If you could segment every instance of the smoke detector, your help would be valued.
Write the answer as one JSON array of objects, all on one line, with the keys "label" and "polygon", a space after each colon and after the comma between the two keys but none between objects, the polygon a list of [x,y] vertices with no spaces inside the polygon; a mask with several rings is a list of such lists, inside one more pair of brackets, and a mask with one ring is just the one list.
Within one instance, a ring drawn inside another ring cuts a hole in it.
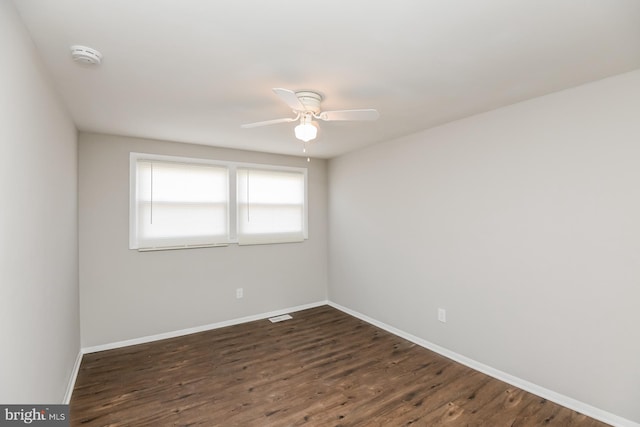
[{"label": "smoke detector", "polygon": [[98,65],[101,63],[102,55],[99,51],[89,47],[79,45],[75,45],[70,47],[73,60],[82,64],[91,65]]}]

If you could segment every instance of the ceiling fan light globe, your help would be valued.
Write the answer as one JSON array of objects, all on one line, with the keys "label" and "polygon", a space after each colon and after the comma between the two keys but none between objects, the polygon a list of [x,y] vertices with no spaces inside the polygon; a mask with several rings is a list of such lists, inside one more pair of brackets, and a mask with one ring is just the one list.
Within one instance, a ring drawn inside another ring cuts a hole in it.
[{"label": "ceiling fan light globe", "polygon": [[296,126],[294,130],[296,138],[305,142],[311,141],[316,138],[317,134],[317,128],[310,123],[304,123]]}]

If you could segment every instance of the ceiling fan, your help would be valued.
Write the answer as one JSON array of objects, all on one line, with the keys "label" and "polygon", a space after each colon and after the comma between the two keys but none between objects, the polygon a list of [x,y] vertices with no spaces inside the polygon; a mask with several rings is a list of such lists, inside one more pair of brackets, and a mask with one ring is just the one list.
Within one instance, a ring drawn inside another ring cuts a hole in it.
[{"label": "ceiling fan", "polygon": [[317,124],[314,120],[333,121],[369,121],[378,119],[379,115],[378,111],[374,109],[366,109],[323,111],[320,108],[320,104],[323,99],[322,95],[314,91],[306,90],[300,91],[296,91],[280,88],[272,88],[275,94],[292,109],[296,117],[290,117],[257,122],[241,125],[242,128],[253,128],[273,124],[294,122],[299,120],[300,122],[295,128],[295,137],[303,141],[307,142],[316,138],[318,129]]}]

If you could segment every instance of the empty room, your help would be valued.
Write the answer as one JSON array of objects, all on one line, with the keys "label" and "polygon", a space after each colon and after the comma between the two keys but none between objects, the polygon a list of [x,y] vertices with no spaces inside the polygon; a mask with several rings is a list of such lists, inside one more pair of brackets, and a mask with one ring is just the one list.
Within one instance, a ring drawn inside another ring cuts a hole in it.
[{"label": "empty room", "polygon": [[77,0],[0,0],[0,425],[143,426],[640,426],[640,2],[633,0],[327,1]]}]

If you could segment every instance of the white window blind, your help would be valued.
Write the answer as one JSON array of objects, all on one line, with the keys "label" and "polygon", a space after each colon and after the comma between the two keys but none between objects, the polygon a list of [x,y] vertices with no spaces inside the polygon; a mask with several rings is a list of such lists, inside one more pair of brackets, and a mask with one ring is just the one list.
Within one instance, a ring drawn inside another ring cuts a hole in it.
[{"label": "white window blind", "polygon": [[205,164],[191,164],[142,159],[137,159],[136,164],[135,209],[135,242],[131,241],[133,248],[162,248],[200,246],[224,244],[229,243],[229,198],[228,167]]},{"label": "white window blind", "polygon": [[300,242],[304,240],[306,232],[306,211],[305,200],[306,178],[303,171],[294,171],[272,170],[243,167],[238,167],[237,172],[237,236],[239,244],[256,244],[271,243]]}]

